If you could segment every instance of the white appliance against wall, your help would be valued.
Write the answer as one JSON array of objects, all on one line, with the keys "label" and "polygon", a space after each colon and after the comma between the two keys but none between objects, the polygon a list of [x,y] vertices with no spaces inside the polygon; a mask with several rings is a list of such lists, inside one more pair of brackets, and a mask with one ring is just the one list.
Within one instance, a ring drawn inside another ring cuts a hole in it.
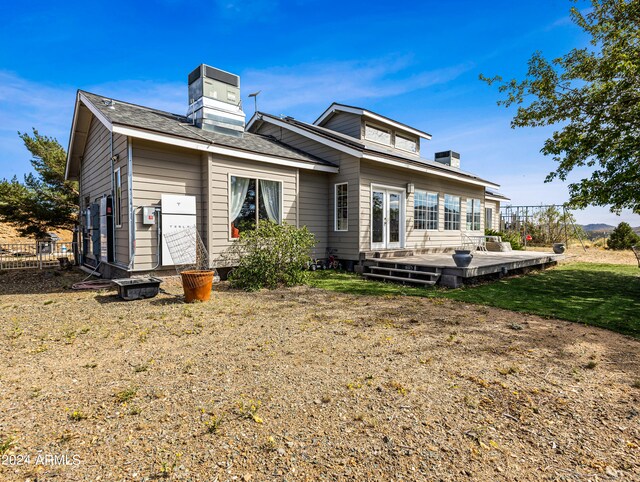
[{"label": "white appliance against wall", "polygon": [[[161,216],[162,238],[162,266],[171,266],[175,265],[170,253],[165,239],[165,235],[188,229],[196,229],[196,196],[161,194]],[[194,242],[193,251],[193,264],[196,260],[196,246]]]}]

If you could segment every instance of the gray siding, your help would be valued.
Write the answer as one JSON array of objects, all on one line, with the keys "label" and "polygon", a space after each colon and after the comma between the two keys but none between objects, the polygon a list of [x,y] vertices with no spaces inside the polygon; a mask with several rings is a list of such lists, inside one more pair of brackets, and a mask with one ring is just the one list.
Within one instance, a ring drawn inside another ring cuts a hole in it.
[{"label": "gray siding", "polygon": [[360,139],[362,131],[362,120],[361,116],[355,114],[343,112],[337,112],[327,121],[322,126],[322,127],[336,131],[355,138]]},{"label": "gray siding", "polygon": [[[358,245],[359,215],[359,159],[353,156],[344,153],[301,135],[265,122],[259,129],[260,134],[273,136],[280,141],[293,147],[299,149],[336,164],[340,166],[340,172],[336,174],[325,174],[328,184],[328,193],[327,200],[323,203],[328,214],[328,223],[327,248],[333,249],[339,258],[356,260],[359,254]],[[334,230],[334,187],[336,183],[348,182],[348,205],[349,229],[345,232],[339,232]],[[324,254],[319,252],[318,256],[324,257]]]},{"label": "gray siding", "polygon": [[[480,235],[484,231],[466,231],[466,201],[470,198],[476,198],[481,200],[481,228],[484,224],[484,188],[411,171],[398,169],[369,162],[363,161],[361,165],[360,190],[360,216],[361,220],[359,245],[361,251],[369,251],[371,247],[370,239],[371,233],[370,213],[371,209],[371,184],[378,184],[394,187],[406,191],[407,183],[413,183],[416,190],[423,190],[438,193],[439,197],[439,216],[438,230],[414,230],[413,194],[406,195],[406,214],[405,218],[406,248],[414,249],[419,248],[438,248],[455,247],[461,245],[461,233],[465,232],[471,235]],[[461,230],[444,230],[444,194],[456,195],[461,197]]]},{"label": "gray siding", "polygon": [[[84,153],[80,168],[80,204],[82,211],[88,207],[86,199],[91,203],[102,197],[112,193],[111,148],[111,132],[93,116],[90,126]],[[115,228],[115,259],[118,264],[126,265],[129,261],[127,207],[128,203],[127,174],[127,137],[117,134],[113,134],[113,154],[118,157],[114,164],[114,169],[121,168],[122,189],[121,207],[122,211],[122,222],[120,226]]]},{"label": "gray siding", "polygon": [[[334,250],[339,259],[344,259],[357,260],[359,254],[358,241],[360,221],[359,202],[360,168],[360,160],[352,156],[346,154],[342,154],[340,164],[340,174],[329,174],[329,196],[327,207],[329,214],[329,229],[328,244],[330,249]],[[348,231],[335,231],[335,185],[344,182],[348,182]]]},{"label": "gray siding", "polygon": [[330,196],[329,180],[327,173],[322,173],[300,170],[299,175],[299,198],[300,203],[299,214],[299,226],[306,226],[315,235],[316,245],[313,254],[313,258],[325,258],[328,245],[329,227],[329,209],[326,209],[327,200]]},{"label": "gray siding", "polygon": [[159,225],[142,225],[142,206],[160,206],[161,194],[191,195],[196,197],[196,203],[198,215],[197,225],[201,236],[206,239],[206,219],[203,215],[204,203],[202,169],[203,160],[200,152],[152,142],[133,140],[133,197],[136,221],[136,232],[135,269],[152,269],[156,266],[158,249],[157,244],[157,230]]},{"label": "gray siding", "polygon": [[500,203],[497,201],[489,200],[485,200],[485,208],[491,208],[493,211],[493,216],[491,229],[500,230]]},{"label": "gray siding", "polygon": [[218,265],[222,266],[220,259],[224,252],[234,241],[230,237],[229,200],[229,184],[231,175],[253,178],[282,181],[282,195],[283,221],[294,225],[298,225],[298,213],[297,209],[298,199],[298,168],[268,164],[254,161],[231,158],[215,155],[209,155],[209,196],[207,209],[210,224],[209,233],[211,237],[208,243],[210,247],[210,256],[214,263],[218,259]]}]

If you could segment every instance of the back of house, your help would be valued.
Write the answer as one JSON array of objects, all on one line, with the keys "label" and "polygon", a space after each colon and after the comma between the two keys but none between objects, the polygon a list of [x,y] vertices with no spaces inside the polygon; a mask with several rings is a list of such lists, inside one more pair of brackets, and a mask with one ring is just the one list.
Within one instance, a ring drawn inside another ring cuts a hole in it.
[{"label": "back of house", "polygon": [[256,111],[248,122],[241,107],[240,77],[202,64],[188,75],[186,114],[174,114],[78,90],[69,145],[66,178],[80,181],[80,251],[82,264],[109,277],[130,276],[141,272],[172,270],[174,262],[164,236],[189,228],[197,230],[208,252],[211,265],[225,269],[224,252],[242,233],[267,220],[307,227],[316,236],[315,258],[339,257],[349,269],[368,256],[445,250],[461,246],[464,236],[482,236],[485,228],[499,229],[499,204],[508,198],[496,193],[499,186],[460,168],[460,155],[453,151],[437,152],[433,161],[421,157],[421,145],[432,137],[427,133],[363,108],[334,103],[312,123]]}]

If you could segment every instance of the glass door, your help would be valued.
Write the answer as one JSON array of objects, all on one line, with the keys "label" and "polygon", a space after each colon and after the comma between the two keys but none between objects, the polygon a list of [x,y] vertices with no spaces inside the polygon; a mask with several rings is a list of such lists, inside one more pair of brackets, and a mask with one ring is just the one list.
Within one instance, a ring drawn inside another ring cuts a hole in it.
[{"label": "glass door", "polygon": [[371,243],[372,249],[385,249],[386,245],[385,234],[386,215],[385,214],[385,192],[383,191],[373,190],[372,195],[371,222],[371,230],[372,234]]},{"label": "glass door", "polygon": [[371,211],[371,249],[397,249],[402,248],[403,244],[403,226],[402,226],[404,213],[403,206],[403,192],[394,190],[373,188],[372,192]]},{"label": "glass door", "polygon": [[388,232],[387,249],[396,249],[401,247],[401,201],[402,195],[397,192],[388,192],[388,211],[387,215],[388,223]]}]

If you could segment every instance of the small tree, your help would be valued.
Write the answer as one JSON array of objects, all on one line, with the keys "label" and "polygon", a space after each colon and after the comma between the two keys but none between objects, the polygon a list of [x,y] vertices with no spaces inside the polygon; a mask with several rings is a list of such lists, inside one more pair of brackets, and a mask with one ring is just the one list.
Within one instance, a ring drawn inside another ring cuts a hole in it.
[{"label": "small tree", "polygon": [[633,246],[640,244],[640,237],[634,232],[629,224],[625,222],[621,222],[612,232],[607,242],[607,246],[609,249],[618,250],[629,249]]},{"label": "small tree", "polygon": [[39,237],[53,229],[71,229],[76,222],[79,196],[77,183],[64,180],[66,153],[56,139],[40,135],[34,128],[33,135],[19,133],[20,137],[33,156],[31,163],[36,173],[24,175],[24,182],[20,182],[15,175],[12,180],[3,179],[0,183],[0,221],[15,225],[21,235]]},{"label": "small tree", "polygon": [[240,237],[225,254],[226,264],[232,264],[236,266],[229,277],[232,286],[249,291],[254,291],[265,287],[271,289],[281,286],[292,286],[304,283],[307,275],[306,269],[311,261],[310,253],[315,243],[314,235],[305,227],[299,228],[286,224],[277,224],[267,221],[261,221],[257,229],[242,232]]},{"label": "small tree", "polygon": [[547,176],[546,183],[556,179],[567,180],[570,173],[587,166],[591,176],[568,185],[571,205],[582,208],[592,205],[610,205],[612,210],[618,212],[624,207],[640,213],[640,91],[640,0],[590,0],[591,8],[584,12],[573,6],[570,14],[572,21],[590,37],[590,47],[572,49],[563,56],[549,60],[540,52],[535,52],[529,61],[526,77],[522,80],[505,81],[499,76],[491,78],[479,76],[490,85],[496,83],[504,97],[497,103],[506,107],[517,106],[517,111],[511,123],[512,128],[521,127],[555,126],[555,130],[543,145],[541,152],[552,157],[558,164],[556,170]]}]

